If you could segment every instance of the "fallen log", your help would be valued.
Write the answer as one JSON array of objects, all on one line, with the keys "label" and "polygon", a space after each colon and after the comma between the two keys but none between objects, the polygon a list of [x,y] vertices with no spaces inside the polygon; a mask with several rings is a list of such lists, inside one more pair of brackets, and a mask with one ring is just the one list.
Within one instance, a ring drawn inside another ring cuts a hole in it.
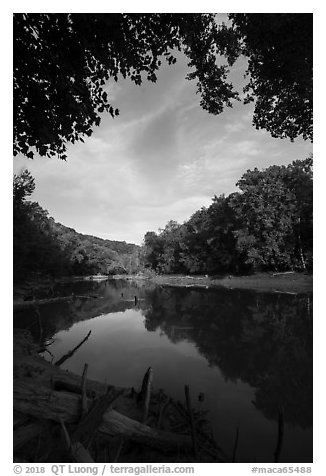
[{"label": "fallen log", "polygon": [[72,295],[73,298],[86,299],[95,299],[99,298],[99,296],[93,295]]},{"label": "fallen log", "polygon": [[[77,423],[80,415],[80,396],[72,393],[54,391],[43,385],[35,385],[35,383],[26,379],[20,379],[14,382],[14,391],[13,395],[14,409],[19,412],[38,418],[52,420],[58,422],[61,416],[65,423]],[[109,436],[117,436],[124,437],[133,441],[165,452],[191,449],[192,444],[190,436],[184,435],[180,435],[152,428],[134,420],[110,408],[104,415],[98,430],[102,435]]]},{"label": "fallen log", "polygon": [[[139,421],[141,417],[141,409],[135,404],[133,399],[130,396],[130,390],[124,388],[107,385],[101,382],[90,379],[87,379],[87,385],[86,392],[87,398],[93,400],[98,398],[105,394],[108,389],[111,388],[117,391],[124,390],[124,395],[115,402],[115,409],[121,413],[125,414]],[[62,390],[78,394],[80,399],[81,383],[82,378],[78,375],[60,370],[58,367],[54,367],[59,371],[54,375],[53,382],[53,389],[58,391]]]},{"label": "fallen log", "polygon": [[16,412],[14,412],[13,415],[13,426],[14,430],[15,428],[24,424],[27,422],[28,418],[26,415],[20,414]]},{"label": "fallen log", "polygon": [[104,415],[107,410],[112,406],[113,402],[121,396],[124,391],[115,392],[110,388],[107,393],[99,399],[99,400],[83,419],[81,420],[72,436],[72,440],[75,441],[85,442],[84,440],[90,441],[89,440],[100,425]]},{"label": "fallen log", "polygon": [[42,426],[41,423],[37,422],[32,422],[26,425],[22,426],[21,425],[18,429],[14,430],[13,439],[13,450],[16,451],[21,448],[28,442],[40,434],[42,430]]},{"label": "fallen log", "polygon": [[292,295],[296,295],[299,293],[294,292],[282,291],[275,289],[273,289],[274,294],[275,293],[284,294]]},{"label": "fallen log", "polygon": [[[57,391],[65,391],[78,394],[80,395],[81,389],[81,385],[76,376],[74,380],[72,380],[69,374],[65,379],[63,374],[53,379],[53,389]],[[100,395],[100,390],[95,390],[91,388],[87,385],[85,390],[87,398],[93,399]],[[87,382],[88,385],[88,379]]]},{"label": "fallen log", "polygon": [[13,306],[13,311],[29,307],[37,306],[56,302],[63,301],[67,301],[71,300],[74,296],[60,296],[53,298],[42,299],[34,300],[36,299],[24,301],[14,301]]},{"label": "fallen log", "polygon": [[72,356],[83,344],[89,337],[91,333],[91,330],[90,330],[86,337],[74,348],[66,354],[60,358],[57,362],[54,363],[55,366],[59,366]]},{"label": "fallen log", "polygon": [[286,271],[284,272],[276,272],[271,275],[273,276],[277,276],[282,275],[293,274],[296,272],[294,271]]}]

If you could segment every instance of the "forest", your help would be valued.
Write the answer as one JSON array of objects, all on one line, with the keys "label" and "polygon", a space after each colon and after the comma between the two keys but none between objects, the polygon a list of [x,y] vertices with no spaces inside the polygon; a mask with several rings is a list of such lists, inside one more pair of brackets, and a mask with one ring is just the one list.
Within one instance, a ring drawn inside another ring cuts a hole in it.
[{"label": "forest", "polygon": [[171,220],[159,233],[151,231],[146,233],[144,240],[144,264],[161,274],[171,274],[180,273],[218,275],[223,273],[244,274],[260,271],[282,271],[289,270],[312,271],[313,207],[313,188],[312,181],[313,161],[312,156],[304,160],[297,160],[287,166],[271,166],[261,172],[257,168],[247,171],[236,184],[240,190],[227,196],[222,195],[214,197],[210,206],[196,211],[183,225]]},{"label": "forest", "polygon": [[35,181],[29,171],[25,170],[20,175],[14,175],[13,188],[13,217],[14,281],[19,282],[34,275],[57,277],[76,275],[83,275],[100,273],[105,274],[119,274],[134,273],[138,267],[138,258],[139,246],[124,242],[107,240],[92,236],[78,233],[73,229],[56,222],[39,204],[25,199],[35,190]]},{"label": "forest", "polygon": [[201,208],[181,225],[171,219],[164,228],[156,232],[148,231],[145,235],[142,247],[117,241],[106,240],[88,235],[84,235],[55,221],[39,204],[25,199],[35,190],[34,177],[26,170],[14,177],[13,201],[14,233],[14,278],[16,282],[25,279],[29,275],[37,273],[56,277],[74,275],[101,274],[134,274],[148,271],[160,274],[193,274],[222,275],[227,273],[248,274],[257,271],[282,271],[291,270],[312,272],[313,240],[313,158],[309,158],[295,161],[287,166],[272,166],[260,171],[256,168],[245,172],[236,184],[240,191],[228,195],[213,196],[211,206]]}]

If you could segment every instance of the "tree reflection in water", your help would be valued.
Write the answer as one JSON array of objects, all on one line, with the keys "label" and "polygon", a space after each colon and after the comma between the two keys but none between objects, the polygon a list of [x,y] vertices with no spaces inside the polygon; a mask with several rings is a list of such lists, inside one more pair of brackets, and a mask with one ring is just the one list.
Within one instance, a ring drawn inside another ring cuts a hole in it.
[{"label": "tree reflection in water", "polygon": [[[254,406],[270,420],[277,421],[279,408],[283,409],[285,423],[305,429],[312,426],[312,297],[305,295],[291,295],[275,293],[257,293],[246,290],[241,290],[165,287],[127,281],[113,281],[100,283],[90,282],[66,284],[57,288],[56,294],[73,295],[70,301],[57,302],[40,307],[44,339],[49,338],[61,330],[69,330],[75,323],[104,314],[119,312],[134,308],[137,295],[137,309],[143,314],[146,330],[163,333],[174,343],[185,341],[192,342],[211,367],[219,367],[226,381],[243,381],[255,389]],[[30,328],[35,338],[39,338],[36,311],[32,308],[15,313],[14,322],[16,327]],[[97,296],[99,299],[88,299],[77,296]]]},{"label": "tree reflection in water", "polygon": [[291,425],[306,428],[312,426],[312,296],[263,293],[259,294],[254,292],[239,290],[209,290],[160,287],[151,292],[151,308],[144,312],[146,329],[150,331],[161,330],[174,343],[184,340],[194,342],[199,351],[207,360],[210,366],[218,366],[226,380],[236,381],[240,379],[256,389],[253,404],[269,419],[277,420],[279,408],[283,408],[285,421]]}]

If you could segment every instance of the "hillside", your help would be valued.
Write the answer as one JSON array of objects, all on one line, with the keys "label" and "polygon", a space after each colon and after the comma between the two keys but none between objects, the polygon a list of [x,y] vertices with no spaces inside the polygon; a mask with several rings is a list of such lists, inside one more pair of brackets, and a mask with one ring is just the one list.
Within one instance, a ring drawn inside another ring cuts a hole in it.
[{"label": "hillside", "polygon": [[32,274],[38,274],[54,276],[81,275],[101,273],[105,274],[132,273],[137,268],[140,247],[136,245],[118,241],[113,241],[79,233],[73,229],[56,222],[38,203],[29,201],[19,201],[14,203],[14,282],[21,281]]}]

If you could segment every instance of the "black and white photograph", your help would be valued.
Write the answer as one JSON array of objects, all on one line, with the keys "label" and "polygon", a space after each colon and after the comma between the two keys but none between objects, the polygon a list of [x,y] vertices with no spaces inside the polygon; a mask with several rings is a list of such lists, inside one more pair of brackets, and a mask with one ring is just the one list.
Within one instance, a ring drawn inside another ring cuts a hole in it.
[{"label": "black and white photograph", "polygon": [[[209,12],[109,13],[41,13],[25,5],[32,13],[12,12],[13,166],[10,175],[13,185],[13,454],[14,472],[40,472],[49,462],[52,474],[68,474],[68,470],[93,474],[111,474],[115,468],[143,468],[145,472],[196,473],[197,463],[205,463],[216,474],[229,464],[248,463],[248,470],[241,475],[261,472],[262,465],[301,474],[313,472],[313,21],[315,16],[307,1],[306,12],[227,13]],[[65,464],[66,473],[58,471]]]}]

